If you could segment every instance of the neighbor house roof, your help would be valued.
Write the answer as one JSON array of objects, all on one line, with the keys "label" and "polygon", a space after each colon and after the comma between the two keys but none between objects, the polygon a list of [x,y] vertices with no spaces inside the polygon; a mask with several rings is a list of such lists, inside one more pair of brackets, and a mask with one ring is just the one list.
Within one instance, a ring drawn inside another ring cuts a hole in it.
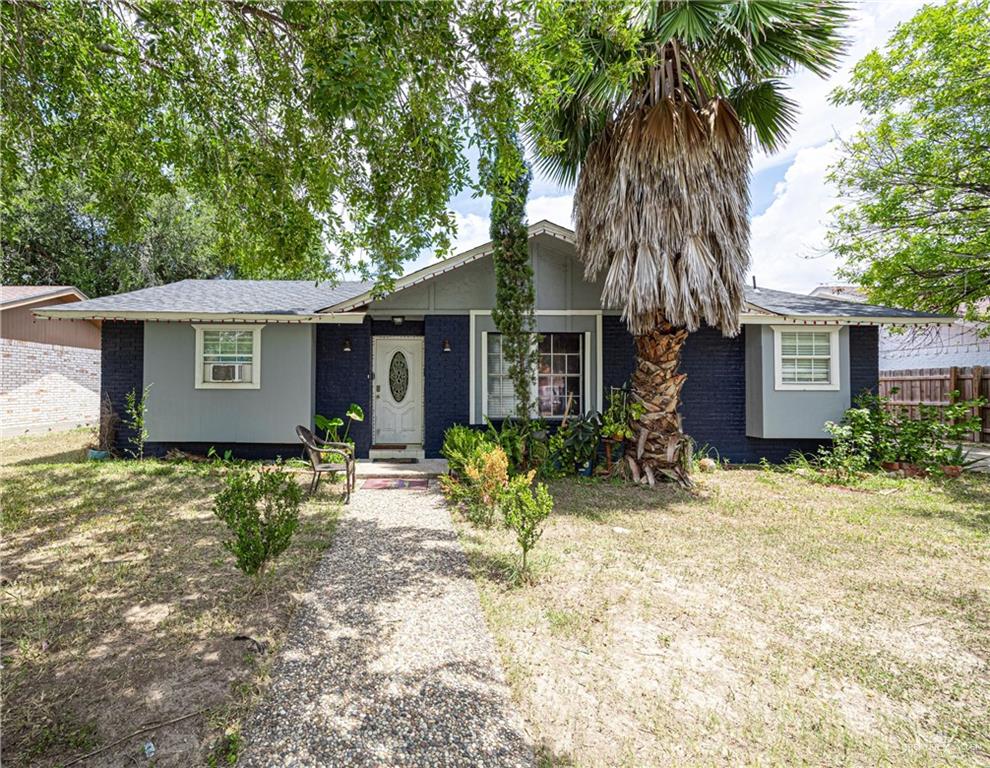
[{"label": "neighbor house roof", "polygon": [[44,300],[49,300],[68,296],[83,300],[87,298],[83,293],[73,286],[60,286],[42,285],[40,286],[0,286],[0,309],[6,309],[35,303]]},{"label": "neighbor house roof", "polygon": [[[65,308],[45,308],[35,313],[44,317],[83,317],[91,319],[167,319],[181,320],[212,319],[285,321],[360,322],[363,318],[362,309],[375,300],[374,283],[353,281],[316,283],[311,281],[217,280],[186,280],[118,295],[84,301]],[[744,322],[836,322],[914,324],[952,322],[952,318],[900,309],[871,305],[824,296],[811,296],[763,288],[747,288],[745,295],[747,306],[743,314]],[[397,279],[393,293],[432,279],[492,254],[490,241]],[[574,243],[574,231],[545,220],[529,226],[529,237],[548,236]]]},{"label": "neighbor house roof", "polygon": [[329,282],[266,280],[200,280],[190,279],[164,285],[151,287],[127,293],[84,301],[65,308],[39,310],[38,315],[56,317],[94,317],[102,319],[140,319],[144,316],[161,316],[167,319],[197,319],[201,316],[233,316],[239,319],[311,319],[320,309],[366,291],[372,284],[365,282],[351,281],[334,284]]}]

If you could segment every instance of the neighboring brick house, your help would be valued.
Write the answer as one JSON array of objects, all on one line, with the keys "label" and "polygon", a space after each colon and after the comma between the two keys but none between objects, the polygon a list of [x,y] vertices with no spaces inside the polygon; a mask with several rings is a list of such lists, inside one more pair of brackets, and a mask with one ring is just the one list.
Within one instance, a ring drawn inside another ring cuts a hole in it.
[{"label": "neighboring brick house", "polygon": [[85,296],[72,286],[0,286],[0,433],[5,437],[31,432],[69,429],[77,426],[94,424],[98,421],[101,355],[101,338],[98,321],[80,320],[48,320],[35,317],[34,311],[41,308],[63,306],[85,300]]},{"label": "neighboring brick house", "polygon": [[[120,413],[126,393],[151,386],[147,407],[148,454],[162,454],[172,446],[204,454],[211,446],[246,458],[299,454],[295,425],[313,425],[315,415],[342,416],[351,402],[362,406],[367,418],[350,429],[359,457],[437,457],[445,429],[454,424],[483,425],[514,412],[514,395],[494,323],[495,281],[490,242],[402,277],[388,296],[377,295],[369,283],[316,284],[306,281],[190,280],[43,311],[41,315],[103,321],[103,390]],[[779,461],[794,449],[808,450],[827,439],[823,423],[840,418],[858,392],[878,387],[878,327],[884,324],[939,324],[952,320],[921,313],[764,289],[747,289],[741,333],[732,339],[706,327],[688,335],[680,370],[688,376],[682,392],[683,429],[701,446],[706,443],[732,462]],[[541,221],[529,228],[540,351],[533,387],[538,415],[553,424],[572,403],[573,411],[602,410],[610,387],[624,385],[634,368],[634,343],[618,311],[601,305],[602,281],[587,281],[576,256],[573,231]]]}]

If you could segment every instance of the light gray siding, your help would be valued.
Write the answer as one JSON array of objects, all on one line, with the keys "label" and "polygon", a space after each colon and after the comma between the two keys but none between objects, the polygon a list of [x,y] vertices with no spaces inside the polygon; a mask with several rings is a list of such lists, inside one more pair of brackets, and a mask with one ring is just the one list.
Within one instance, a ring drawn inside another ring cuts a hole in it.
[{"label": "light gray siding", "polygon": [[[469,310],[488,310],[495,306],[495,277],[491,256],[486,256],[449,272],[371,303],[368,311],[373,315],[405,314],[414,316],[428,314],[461,314]],[[573,245],[559,241],[549,236],[538,236],[530,239],[530,257],[534,272],[537,310],[599,310],[603,279],[588,284],[583,278],[583,266],[576,258]]]},{"label": "light gray siding", "polygon": [[851,402],[849,343],[849,330],[844,327],[839,330],[839,390],[775,390],[775,364],[773,331],[769,325],[751,325],[746,327],[746,432],[749,437],[770,438],[820,438],[828,436],[822,427],[826,421],[839,421]]},{"label": "light gray siding", "polygon": [[194,387],[195,359],[195,331],[191,323],[146,323],[144,341],[144,383],[151,386],[146,423],[150,442],[261,443],[297,443],[294,429],[297,424],[310,425],[314,411],[315,367],[315,325],[268,325],[261,331],[261,387],[257,389],[198,389]]}]

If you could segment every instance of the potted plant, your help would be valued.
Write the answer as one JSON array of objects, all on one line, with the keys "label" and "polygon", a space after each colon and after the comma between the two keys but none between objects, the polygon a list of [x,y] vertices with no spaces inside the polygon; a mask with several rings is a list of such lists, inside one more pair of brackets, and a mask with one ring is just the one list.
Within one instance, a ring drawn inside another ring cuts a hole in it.
[{"label": "potted plant", "polygon": [[940,454],[938,458],[939,462],[939,470],[944,477],[953,478],[958,478],[965,469],[975,464],[980,459],[970,459],[967,451],[964,450],[962,444],[958,444],[952,448],[945,448]]},{"label": "potted plant", "polygon": [[630,424],[645,413],[645,409],[640,403],[630,402],[626,390],[612,387],[608,396],[608,405],[601,417],[601,433],[605,442],[606,464],[607,469],[611,471],[612,463],[612,445],[621,445],[624,441],[633,439],[634,435]]}]

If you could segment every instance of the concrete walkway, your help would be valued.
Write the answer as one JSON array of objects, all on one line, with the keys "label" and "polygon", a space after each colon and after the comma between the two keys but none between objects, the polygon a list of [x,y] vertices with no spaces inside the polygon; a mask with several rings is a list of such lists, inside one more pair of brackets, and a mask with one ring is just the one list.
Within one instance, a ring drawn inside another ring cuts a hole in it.
[{"label": "concrete walkway", "polygon": [[268,694],[244,727],[245,746],[238,766],[531,766],[533,757],[520,720],[512,706],[493,641],[484,622],[478,595],[443,501],[435,490],[368,490],[359,488],[339,523],[333,544],[319,565],[274,668]]}]

